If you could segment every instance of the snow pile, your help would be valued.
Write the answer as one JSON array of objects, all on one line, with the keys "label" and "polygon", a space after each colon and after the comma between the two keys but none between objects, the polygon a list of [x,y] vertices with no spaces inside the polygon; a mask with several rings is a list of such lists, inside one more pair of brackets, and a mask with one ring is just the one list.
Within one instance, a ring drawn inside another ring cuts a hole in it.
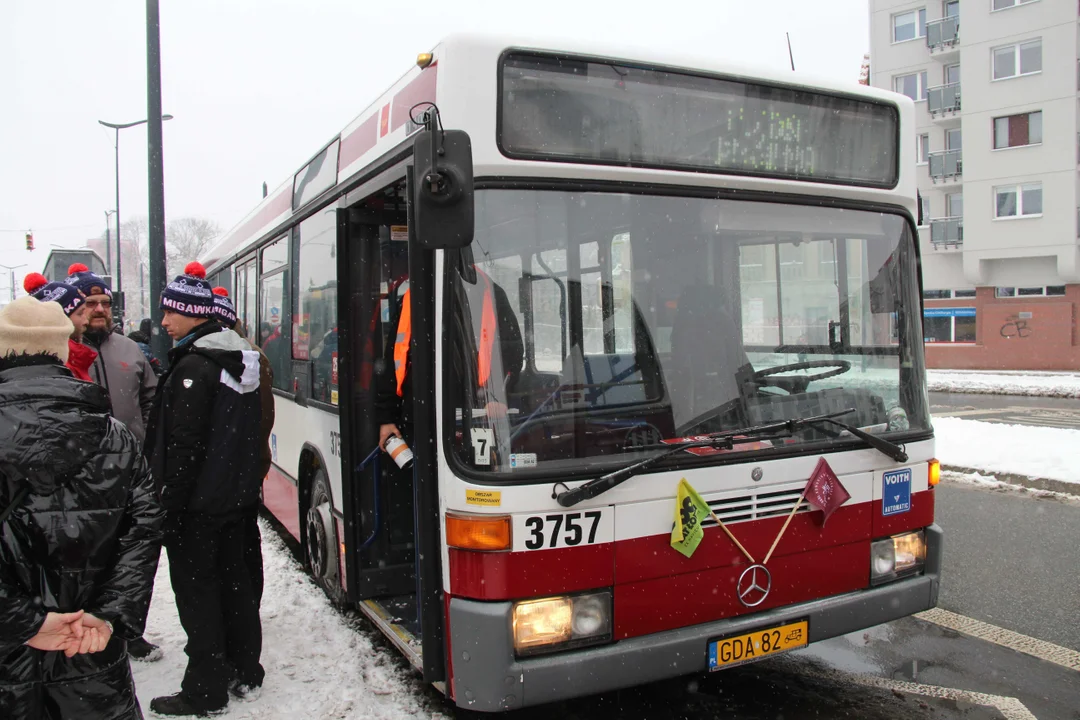
[{"label": "snow pile", "polygon": [[937,456],[943,464],[992,472],[1010,473],[1080,484],[1080,430],[1024,426],[945,417],[933,419],[936,440]]},{"label": "snow pile", "polygon": [[[262,520],[265,585],[261,614],[263,630],[262,664],[267,672],[260,698],[250,703],[232,699],[223,718],[270,720],[357,718],[395,720],[407,718],[443,719],[447,716],[424,708],[419,679],[401,666],[397,658],[351,626],[348,620],[332,608],[322,592],[306,577],[274,530]],[[161,645],[165,658],[155,663],[132,662],[137,689],[144,712],[150,718],[149,703],[153,697],[179,692],[187,659],[183,649],[187,638],[178,620],[173,592],[169,581],[167,554],[163,551],[147,626],[146,639]]]},{"label": "snow pile", "polygon": [[993,372],[946,370],[927,370],[928,388],[930,392],[943,392],[1080,398],[1080,374],[1026,371],[1007,371]]},{"label": "snow pile", "polygon": [[993,474],[983,475],[976,471],[968,473],[943,470],[941,476],[943,481],[961,483],[1005,493],[1016,493],[1040,499],[1056,501],[1080,507],[1080,495],[1068,494],[1054,491],[1042,490],[1000,481]]}]

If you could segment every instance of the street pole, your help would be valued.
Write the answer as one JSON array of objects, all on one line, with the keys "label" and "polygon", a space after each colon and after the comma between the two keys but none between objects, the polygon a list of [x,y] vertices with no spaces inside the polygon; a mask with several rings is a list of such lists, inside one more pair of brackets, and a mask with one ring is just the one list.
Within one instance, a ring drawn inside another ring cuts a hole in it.
[{"label": "street pole", "polygon": [[16,296],[15,274],[15,270],[26,266],[26,264],[21,264],[17,266],[12,266],[0,265],[0,267],[4,268],[10,271],[10,300],[13,302]]},{"label": "street pole", "polygon": [[106,264],[107,274],[112,274],[111,249],[111,228],[109,221],[110,215],[117,211],[113,211],[105,210],[106,224],[106,255],[107,253]]},{"label": "street pole", "polygon": [[152,332],[151,337],[151,347],[155,356],[163,360],[167,357],[169,346],[168,337],[160,327],[163,315],[159,302],[154,301],[163,293],[166,281],[164,195],[163,180],[163,157],[160,52],[159,7],[158,0],[146,0],[146,18],[148,125],[148,184],[149,206],[149,247]]},{"label": "street pole", "polygon": [[119,128],[115,128],[115,214],[117,218],[117,231],[116,235],[117,251],[116,277],[115,282],[117,292],[122,292],[122,265],[120,201],[119,182]]}]

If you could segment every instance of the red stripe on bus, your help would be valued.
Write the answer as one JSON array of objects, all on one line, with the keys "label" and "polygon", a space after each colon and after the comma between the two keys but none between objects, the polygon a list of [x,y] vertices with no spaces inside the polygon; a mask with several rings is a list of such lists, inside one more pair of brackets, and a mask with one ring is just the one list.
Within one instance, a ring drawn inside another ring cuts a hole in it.
[{"label": "red stripe on bus", "polygon": [[376,145],[378,140],[377,133],[379,114],[375,113],[364,121],[354,130],[346,136],[342,138],[339,150],[339,159],[338,166],[339,172],[347,167],[361,157]]},{"label": "red stripe on bus", "polygon": [[[670,534],[664,534],[623,540],[616,543],[616,583],[627,583],[703,571],[714,568],[746,564],[746,559],[719,527],[707,527],[700,545],[689,559],[670,548]],[[775,550],[770,565],[779,557],[860,541],[870,541],[872,504],[865,502],[839,508],[822,527],[820,512],[800,513],[794,517]],[[758,562],[764,559],[786,518],[782,516],[767,519],[728,525],[729,530]]]},{"label": "red stripe on bus", "polygon": [[449,548],[450,590],[452,595],[481,600],[507,600],[558,594],[611,586],[614,580],[614,553],[613,542],[590,546],[510,553],[485,553]]},{"label": "red stripe on bus", "polygon": [[935,490],[929,490],[911,493],[911,507],[910,511],[889,515],[882,515],[882,499],[873,501],[874,518],[873,523],[873,538],[880,538],[929,526],[934,522],[935,506]]},{"label": "red stripe on bus", "polygon": [[[857,590],[869,586],[870,542],[863,542],[772,558],[767,566],[772,578],[770,591],[763,602],[754,608],[745,607],[738,598],[736,589],[740,575],[749,565],[748,560],[732,567],[723,567],[615,586],[614,604],[615,638],[620,640],[765,610]],[[695,556],[705,548],[699,547]]]},{"label": "red stripe on bus", "polygon": [[299,541],[301,538],[298,505],[298,489],[296,484],[287,476],[275,466],[271,464],[271,468],[263,484],[263,504],[286,528],[291,535]]},{"label": "red stripe on bus", "polygon": [[379,136],[380,138],[386,135],[389,129],[389,125],[390,103],[384,105],[380,114]]},{"label": "red stripe on bus", "polygon": [[269,201],[269,204],[264,207],[250,220],[243,225],[232,237],[241,239],[234,243],[232,247],[242,247],[251,239],[253,239],[256,233],[273,220],[284,213],[290,212],[292,207],[292,195],[288,190],[284,190]]},{"label": "red stripe on bus", "polygon": [[391,113],[392,123],[390,130],[395,131],[409,119],[411,108],[419,103],[426,102],[435,103],[436,96],[437,65],[431,65],[393,97]]}]

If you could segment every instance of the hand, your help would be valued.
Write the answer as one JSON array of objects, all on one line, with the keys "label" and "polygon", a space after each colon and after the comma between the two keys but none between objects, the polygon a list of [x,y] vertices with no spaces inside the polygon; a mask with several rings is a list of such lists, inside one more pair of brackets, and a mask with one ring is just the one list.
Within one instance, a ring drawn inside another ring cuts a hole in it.
[{"label": "hand", "polygon": [[47,651],[66,651],[72,647],[77,648],[82,641],[84,633],[82,622],[84,612],[80,610],[73,613],[63,613],[49,612],[37,634],[28,640],[26,644],[36,649]]},{"label": "hand", "polygon": [[387,441],[391,436],[395,436],[401,438],[402,436],[397,426],[392,423],[380,425],[379,447],[384,448]]},{"label": "hand", "polygon": [[95,653],[104,650],[110,641],[112,634],[112,629],[109,623],[86,612],[82,617],[83,637],[77,648],[73,644],[65,650],[65,656],[71,657],[78,653]]},{"label": "hand", "polygon": [[507,415],[507,406],[501,402],[495,401],[490,401],[484,406],[489,420],[499,420],[504,419]]}]

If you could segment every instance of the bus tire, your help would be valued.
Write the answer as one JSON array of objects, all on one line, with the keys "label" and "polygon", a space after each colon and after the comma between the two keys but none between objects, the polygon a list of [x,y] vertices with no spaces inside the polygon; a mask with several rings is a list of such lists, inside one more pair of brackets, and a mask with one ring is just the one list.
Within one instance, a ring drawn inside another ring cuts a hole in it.
[{"label": "bus tire", "polygon": [[323,469],[315,469],[311,482],[310,499],[305,519],[304,535],[304,553],[310,573],[329,598],[337,605],[343,604],[344,598],[340,584],[338,542],[328,479]]}]

